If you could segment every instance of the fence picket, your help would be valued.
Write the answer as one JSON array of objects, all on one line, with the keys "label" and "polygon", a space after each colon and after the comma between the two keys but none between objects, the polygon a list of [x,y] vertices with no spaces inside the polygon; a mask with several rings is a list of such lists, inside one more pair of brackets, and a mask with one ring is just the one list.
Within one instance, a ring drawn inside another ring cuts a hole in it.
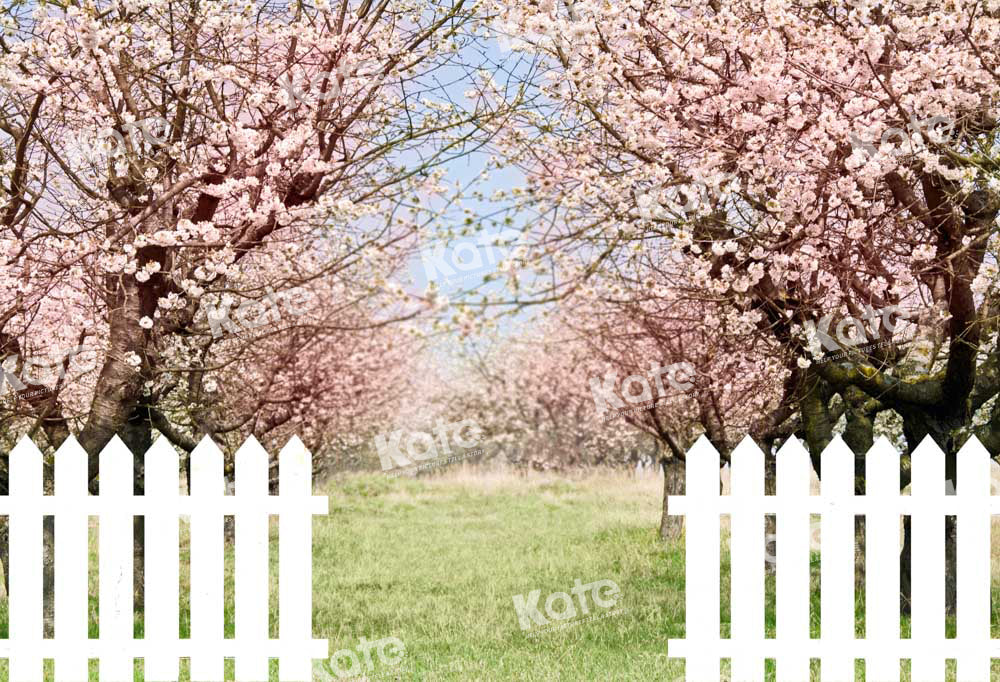
[{"label": "fence picket", "polygon": [[8,613],[10,638],[19,655],[10,662],[9,675],[11,682],[35,682],[42,677],[41,641],[42,637],[42,573],[39,569],[42,563],[42,516],[39,509],[42,493],[42,455],[26,435],[16,445],[9,456],[9,494],[13,504],[9,516],[9,576]]},{"label": "fence picket", "polygon": [[191,453],[191,471],[190,494],[193,502],[203,503],[192,507],[190,518],[190,597],[192,649],[190,659],[191,682],[212,682],[223,679],[224,659],[214,644],[224,636],[224,554],[223,515],[209,505],[222,497],[225,491],[223,454],[211,439],[206,435]]},{"label": "fence picket", "polygon": [[[300,510],[282,512],[279,521],[279,634],[282,644],[282,653],[279,663],[280,682],[309,682],[312,672],[312,661],[306,644],[312,639],[312,616],[311,605],[312,583],[312,511],[305,503]],[[299,437],[293,437],[279,453],[279,495],[292,500],[308,501],[312,490],[312,459]],[[299,642],[301,647],[291,650]],[[293,568],[296,574],[291,577]]]},{"label": "fence picket", "polygon": [[[276,658],[282,682],[304,682],[312,679],[312,660],[328,656],[328,640],[312,638],[312,515],[327,513],[327,497],[312,495],[312,460],[302,441],[294,436],[279,455],[281,495],[269,495],[270,456],[254,438],[249,438],[236,454],[236,495],[225,495],[222,451],[206,436],[191,454],[191,496],[179,492],[179,456],[163,436],[144,454],[145,493],[135,494],[135,456],[116,435],[99,454],[98,495],[89,495],[89,457],[74,437],[67,438],[54,455],[54,493],[43,495],[44,454],[25,436],[8,456],[9,494],[0,497],[0,515],[9,516],[8,605],[9,638],[0,639],[0,658],[7,659],[10,682],[32,682],[49,677],[59,682],[87,682],[91,658],[99,661],[98,678],[104,682],[133,681],[137,659],[144,659],[143,679],[153,682],[179,679],[181,657],[190,657],[191,682],[217,682],[225,677],[225,658],[235,658],[237,682],[260,682],[270,678],[270,658]],[[184,514],[191,520],[191,638],[179,639],[179,517]],[[236,515],[235,599],[236,640],[224,637],[224,515]],[[54,516],[54,638],[43,638],[43,517]],[[269,638],[269,514],[280,516],[279,638]],[[133,594],[133,523],[136,515],[143,515],[146,533],[143,617],[145,634],[137,638]],[[89,516],[98,518],[97,638],[89,637]],[[46,659],[55,663],[50,676],[43,671]]]},{"label": "fence picket", "polygon": [[790,437],[777,452],[777,492],[782,505],[776,517],[776,638],[787,645],[786,653],[776,664],[776,682],[800,682],[809,679],[809,658],[794,641],[809,637],[810,579],[810,514],[793,503],[809,495],[811,464],[808,452],[796,438]]},{"label": "fence picket", "polygon": [[[1000,658],[1000,641],[991,638],[991,517],[1000,511],[1000,497],[990,493],[992,459],[975,437],[958,452],[957,482],[965,484],[946,494],[945,453],[928,438],[912,454],[912,495],[900,495],[900,455],[884,437],[879,438],[866,455],[865,496],[854,496],[854,454],[838,436],[824,451],[820,497],[809,495],[810,462],[805,448],[792,438],[777,454],[777,496],[761,495],[764,471],[754,445],[746,438],[733,454],[732,495],[716,494],[718,454],[703,439],[687,453],[687,495],[670,496],[670,512],[687,516],[687,639],[669,639],[670,657],[687,659],[687,678],[693,682],[718,679],[718,658],[732,658],[732,680],[762,679],[756,659],[775,659],[777,680],[806,680],[811,678],[810,660],[820,658],[820,679],[831,682],[855,679],[855,659],[865,660],[865,679],[881,682],[901,679],[901,659],[910,659],[912,680],[944,680],[947,659],[956,659],[960,682],[984,682],[990,679],[992,658]],[[755,518],[763,513],[777,513],[776,639],[762,638],[756,624],[763,597],[757,590],[753,556],[760,532]],[[732,518],[731,550],[733,577],[731,638],[716,639],[719,554],[715,550],[718,527],[711,524],[723,512]],[[952,515],[958,517],[957,570],[958,593],[957,638],[945,637],[945,518]],[[809,614],[810,595],[809,522],[811,514],[821,515],[821,637],[811,638]],[[911,637],[900,639],[900,515],[912,518]],[[866,516],[865,636],[855,637],[854,519],[859,513]]]},{"label": "fence picket", "polygon": [[821,661],[821,671],[824,682],[854,682],[854,655],[844,655],[852,650],[855,627],[854,599],[855,581],[854,515],[851,507],[854,491],[855,455],[838,435],[822,453],[822,466],[821,493],[824,503],[820,526],[821,574],[821,635],[824,645]]},{"label": "fence picket", "polygon": [[958,516],[957,541],[957,636],[966,645],[957,660],[957,679],[961,682],[990,682],[990,658],[989,653],[991,597],[990,593],[991,539],[990,489],[991,473],[989,453],[974,436],[960,450],[957,456],[957,472],[956,493],[961,496],[962,507]]},{"label": "fence picket", "polygon": [[911,454],[912,467],[911,494],[915,501],[911,517],[912,533],[911,556],[911,638],[923,642],[915,651],[911,661],[913,682],[934,682],[945,678],[944,657],[936,644],[944,635],[944,558],[945,520],[942,508],[942,500],[945,490],[945,455],[928,435]]},{"label": "fence picket", "polygon": [[54,587],[55,635],[59,643],[59,653],[54,665],[54,675],[57,682],[85,682],[88,678],[88,656],[84,648],[88,635],[88,517],[84,504],[88,496],[88,455],[72,435],[61,446],[55,454],[55,492],[61,507],[55,518],[55,583]]},{"label": "fence picket", "polygon": [[[237,682],[266,682],[269,676],[267,655],[263,651],[268,638],[268,601],[266,597],[269,593],[268,534],[268,514],[263,504],[255,508],[247,504],[236,519],[235,538],[235,610],[236,638],[245,654],[236,660],[235,673]],[[268,494],[269,465],[267,453],[254,437],[250,436],[236,453],[236,496],[249,503],[266,501]],[[263,653],[254,655],[255,650]]]},{"label": "fence picket", "polygon": [[899,454],[884,437],[880,437],[866,455],[866,498],[874,503],[884,503],[884,509],[874,511],[877,507],[870,508],[866,516],[866,567],[880,567],[876,570],[867,569],[865,574],[866,586],[865,599],[866,609],[865,628],[866,640],[873,645],[866,660],[867,680],[899,680],[899,659],[895,645],[899,640],[899,590],[900,516],[894,505],[899,496]]},{"label": "fence picket", "polygon": [[720,634],[720,615],[718,605],[720,597],[720,530],[718,508],[711,502],[720,496],[719,454],[706,437],[701,436],[689,452],[686,461],[686,496],[704,503],[703,507],[690,509],[687,515],[685,535],[686,549],[686,640],[692,643],[686,661],[687,679],[709,682],[720,678],[720,659],[718,653]]},{"label": "fence picket", "polygon": [[133,636],[133,515],[130,503],[133,492],[134,467],[132,453],[116,435],[99,454],[99,494],[104,501],[116,503],[112,509],[100,515],[99,522],[99,630],[101,642],[108,642],[112,645],[105,648],[100,659],[100,679],[104,682],[132,682],[134,661],[130,652]]},{"label": "fence picket", "polygon": [[[763,514],[742,513],[731,515],[731,539],[730,543],[731,563],[731,638],[735,640],[754,641],[764,637],[764,599],[765,527]],[[747,436],[732,453],[730,494],[734,498],[752,503],[764,495],[764,452]],[[755,682],[764,678],[764,659],[759,653],[734,651],[731,658],[731,675],[734,682]]]},{"label": "fence picket", "polygon": [[152,652],[145,657],[145,680],[152,682],[171,682],[178,679],[179,672],[177,651],[179,634],[179,522],[177,505],[179,493],[179,460],[177,452],[161,435],[145,455],[145,496],[156,503],[145,515],[145,536],[157,540],[145,544],[144,636],[146,640],[156,642]]}]

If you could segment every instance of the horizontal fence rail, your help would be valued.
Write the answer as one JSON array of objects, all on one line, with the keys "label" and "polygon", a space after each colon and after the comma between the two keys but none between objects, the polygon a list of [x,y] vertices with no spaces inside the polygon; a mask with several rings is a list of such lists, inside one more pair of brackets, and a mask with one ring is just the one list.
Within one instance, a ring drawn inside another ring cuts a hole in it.
[{"label": "horizontal fence rail", "polygon": [[[991,463],[988,451],[973,437],[957,454],[957,481],[945,481],[945,453],[928,437],[912,452],[910,495],[900,493],[900,454],[882,437],[866,454],[865,496],[854,494],[855,455],[838,436],[823,452],[820,494],[811,494],[811,461],[804,445],[791,437],[776,453],[777,494],[764,495],[765,456],[749,436],[732,452],[730,495],[720,493],[720,455],[704,436],[686,454],[686,495],[668,497],[668,513],[686,516],[686,638],[668,640],[669,656],[686,660],[686,677],[691,682],[719,681],[721,659],[729,659],[733,682],[764,680],[766,658],[774,661],[777,682],[803,682],[812,678],[832,682],[854,681],[856,659],[863,659],[867,681],[901,680],[900,660],[909,659],[913,682],[944,680],[946,659],[956,660],[958,681],[989,682],[991,658],[1000,658],[1000,640],[991,640],[990,621],[991,514],[1000,513],[1000,498],[990,495]],[[957,638],[945,638],[945,516],[957,516]],[[900,577],[901,517],[905,515],[911,518],[911,589],[910,638],[900,638]],[[855,515],[866,516],[865,637],[856,638],[855,611]],[[775,638],[765,637],[765,514],[775,514]],[[721,514],[730,514],[730,638],[720,637]],[[810,636],[812,514],[820,517],[820,637]],[[812,675],[811,659],[819,660],[819,676]]]},{"label": "horizontal fence rail", "polygon": [[[0,657],[9,659],[10,682],[36,682],[43,678],[43,659],[53,659],[55,681],[88,681],[88,659],[98,659],[100,679],[106,682],[132,681],[136,657],[143,659],[145,681],[178,680],[180,658],[188,658],[193,682],[217,682],[223,679],[225,658],[235,658],[235,679],[240,682],[269,680],[269,659],[278,658],[279,679],[285,682],[311,681],[312,660],[328,657],[328,641],[312,638],[312,516],[327,514],[327,497],[312,495],[312,457],[296,436],[278,453],[279,495],[269,495],[269,455],[251,435],[235,455],[236,494],[227,496],[222,451],[206,436],[191,453],[190,495],[179,493],[179,455],[163,436],[145,453],[144,495],[133,495],[133,454],[117,436],[99,453],[99,495],[88,494],[87,454],[72,436],[55,453],[54,495],[42,494],[43,455],[26,436],[9,454],[9,496],[0,496],[0,513],[9,517],[9,639],[0,639]],[[54,516],[54,638],[43,638],[42,516]],[[134,637],[133,598],[133,516],[145,517],[143,638]],[[235,516],[234,638],[224,637],[224,515]],[[179,638],[180,556],[180,517],[190,522],[190,638]],[[98,638],[88,637],[88,525],[91,515],[98,518]],[[269,518],[278,514],[278,639],[269,638]]]}]

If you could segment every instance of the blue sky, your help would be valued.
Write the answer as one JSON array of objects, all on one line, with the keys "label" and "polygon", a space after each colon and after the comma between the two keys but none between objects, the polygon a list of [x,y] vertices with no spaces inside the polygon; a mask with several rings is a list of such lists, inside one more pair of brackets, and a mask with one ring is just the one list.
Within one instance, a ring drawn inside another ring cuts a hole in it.
[{"label": "blue sky", "polygon": [[[423,293],[433,278],[440,293],[451,301],[477,301],[480,294],[500,295],[505,287],[505,277],[499,272],[496,279],[486,284],[481,283],[483,276],[496,271],[497,262],[512,251],[491,246],[492,238],[502,234],[506,245],[514,238],[513,233],[522,233],[533,216],[516,210],[513,202],[505,199],[491,200],[499,189],[507,192],[526,185],[526,177],[517,167],[508,167],[491,170],[485,179],[474,182],[467,194],[477,191],[484,198],[465,196],[460,207],[470,213],[458,210],[447,213],[434,235],[441,240],[449,230],[459,234],[464,228],[471,231],[470,235],[428,245],[410,260],[409,274],[413,292]],[[476,104],[464,95],[470,88],[473,75],[462,70],[482,68],[492,73],[497,81],[523,76],[530,66],[530,55],[506,50],[502,42],[492,37],[478,39],[475,45],[465,47],[459,52],[458,60],[463,66],[446,73],[450,81],[439,86],[434,99],[448,99],[464,109],[472,109]],[[444,185],[466,187],[486,170],[492,150],[486,147],[445,164],[446,175]],[[498,327],[500,336],[520,332],[540,310],[533,308],[506,316]],[[448,277],[448,269],[438,269],[439,263],[454,271],[454,277]],[[518,268],[519,276],[523,279],[532,275]],[[501,310],[497,308],[490,311],[493,315]],[[459,340],[456,333],[450,341]],[[466,224],[471,216],[472,225]]]}]

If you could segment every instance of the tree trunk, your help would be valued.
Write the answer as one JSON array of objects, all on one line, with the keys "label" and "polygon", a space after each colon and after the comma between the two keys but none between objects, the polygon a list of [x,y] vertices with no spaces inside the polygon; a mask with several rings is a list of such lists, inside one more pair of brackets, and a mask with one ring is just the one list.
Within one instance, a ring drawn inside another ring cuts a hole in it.
[{"label": "tree trunk", "polygon": [[[151,424],[148,406],[140,405],[145,375],[126,361],[134,355],[141,359],[140,365],[148,375],[151,358],[145,353],[149,342],[148,333],[136,323],[142,316],[154,316],[158,294],[154,285],[163,277],[158,273],[147,286],[140,288],[134,278],[107,277],[109,342],[107,357],[97,380],[87,422],[77,438],[88,457],[89,488],[92,494],[98,494],[99,454],[117,433],[134,454],[134,492],[141,495],[144,490],[143,457],[151,444]],[[54,518],[43,516],[43,620],[46,634],[51,636],[54,622]],[[139,607],[143,602],[144,564],[144,518],[137,515],[134,519],[134,581],[135,603]],[[41,423],[53,447],[59,447],[69,432],[62,417],[49,416]],[[3,563],[5,591],[10,587],[7,572],[9,547],[5,537],[1,537],[0,558]],[[7,526],[3,523],[0,534],[7,536]]]},{"label": "tree trunk", "polygon": [[682,516],[668,514],[668,495],[684,495],[685,483],[685,473],[686,469],[684,460],[674,456],[661,458],[660,462],[664,475],[664,483],[661,526],[660,524],[660,538],[667,542],[674,542],[680,538],[684,525]]},{"label": "tree trunk", "polygon": [[43,554],[42,561],[43,595],[43,632],[45,637],[54,637],[54,585],[55,581],[54,562],[54,516],[48,515],[43,517]]},{"label": "tree trunk", "polygon": [[6,599],[9,594],[9,573],[8,569],[9,565],[9,528],[7,515],[0,517],[0,564],[2,564],[3,576],[3,598]]},{"label": "tree trunk", "polygon": [[856,587],[863,587],[865,583],[866,571],[866,535],[865,518],[862,514],[855,516],[855,583]]},{"label": "tree trunk", "polygon": [[[842,394],[846,407],[846,425],[843,437],[845,444],[854,452],[854,489],[856,495],[865,495],[866,454],[874,446],[874,418],[877,412],[867,406],[869,400],[867,394],[854,387],[848,387]],[[864,585],[866,565],[865,517],[859,514],[855,519],[855,573],[856,585]]]},{"label": "tree trunk", "polygon": [[910,614],[911,592],[911,575],[910,570],[911,560],[911,525],[909,516],[903,516],[903,546],[900,555],[900,610],[902,614]]},{"label": "tree trunk", "polygon": [[[109,351],[97,381],[88,419],[79,437],[80,444],[88,454],[91,492],[97,493],[95,483],[98,476],[99,454],[116,434],[134,454],[134,492],[141,495],[144,490],[143,465],[144,456],[151,444],[151,420],[148,406],[141,404],[144,375],[125,360],[133,355],[141,358],[140,368],[149,368],[150,358],[146,353],[148,342],[147,333],[135,322],[144,316],[153,317],[157,300],[150,285],[141,290],[135,278],[109,278],[108,285],[113,294],[109,301]],[[133,521],[134,535],[134,598],[137,607],[143,603],[144,553],[144,517],[136,516]]]},{"label": "tree trunk", "polygon": [[[802,384],[798,390],[802,428],[802,434],[806,443],[813,468],[818,478],[822,481],[822,454],[832,440],[834,421],[830,415],[829,402],[833,394],[830,388],[811,368],[804,374]],[[774,517],[768,516],[769,525],[774,523]],[[776,547],[771,555],[776,556]]]},{"label": "tree trunk", "polygon": [[[42,606],[43,622],[43,637],[54,637],[54,517],[48,514],[42,518],[43,542],[43,553],[41,559],[43,586],[43,602]],[[0,521],[0,568],[3,572],[3,598],[9,598],[9,516],[1,516]],[[43,484],[46,494],[51,494],[53,482],[50,469],[46,467],[43,473]],[[1,487],[4,494],[9,494],[7,471],[8,457],[3,457],[4,468]]]},{"label": "tree trunk", "polygon": [[[6,599],[9,594],[9,577],[8,573],[9,561],[9,516],[0,516],[0,564],[2,564],[3,576],[3,598]],[[8,485],[9,481],[8,475],[9,467],[9,454],[5,454],[0,457],[0,490],[0,494],[9,495],[9,489]]]},{"label": "tree trunk", "polygon": [[[776,570],[775,558],[776,554],[776,518],[774,514],[766,514],[765,519],[765,572],[774,574]],[[772,453],[770,445],[765,452],[765,472],[764,489],[765,495],[776,495],[777,491],[776,484],[776,456]]]},{"label": "tree trunk", "polygon": [[[133,412],[125,426],[121,430],[120,437],[133,453],[134,479],[133,492],[137,495],[144,495],[144,456],[152,445],[152,437],[148,407],[141,406]],[[144,605],[144,550],[145,546],[144,517],[136,514],[133,518],[133,586],[135,607],[140,610]]]}]

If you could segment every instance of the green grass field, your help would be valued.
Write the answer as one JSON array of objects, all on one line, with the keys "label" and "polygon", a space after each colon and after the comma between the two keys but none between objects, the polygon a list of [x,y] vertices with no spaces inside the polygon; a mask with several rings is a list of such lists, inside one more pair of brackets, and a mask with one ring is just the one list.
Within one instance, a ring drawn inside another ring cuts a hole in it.
[{"label": "green grass field", "polygon": [[[668,547],[657,538],[661,491],[659,481],[610,476],[573,481],[461,477],[415,481],[358,478],[330,489],[332,515],[317,527],[317,631],[331,640],[333,650],[356,645],[358,633],[377,637],[395,634],[406,642],[408,671],[399,675],[376,668],[382,679],[447,680],[683,680],[683,662],[666,658],[666,640],[684,636],[684,542]],[[629,611],[620,617],[586,623],[532,639],[519,630],[511,596],[540,588],[543,596],[554,591],[569,591],[576,577],[585,582],[609,577],[621,587],[621,606]],[[820,636],[820,559],[812,555],[811,636]],[[720,575],[722,635],[729,635],[729,553],[723,550]],[[336,562],[336,546],[349,546],[348,554],[365,557],[346,572],[326,570],[327,550]],[[765,634],[776,636],[774,575],[765,580]],[[864,637],[864,593],[859,589],[855,602],[857,636]],[[1000,637],[1000,591],[993,589],[993,637]],[[948,637],[955,637],[955,620],[949,617],[945,628]],[[333,593],[348,594],[328,603],[324,580]],[[901,636],[909,637],[909,621],[902,617]],[[465,666],[464,673],[449,674],[449,665]],[[774,680],[774,664],[766,662],[767,679]],[[901,667],[903,681],[910,678],[908,660]],[[864,680],[864,665],[857,663],[857,680]],[[993,677],[1000,680],[1000,665],[993,663]],[[954,662],[947,666],[948,679],[954,679]],[[319,542],[328,532],[334,543]],[[726,541],[728,523],[723,522],[722,536]],[[820,663],[813,661],[814,680]],[[722,662],[724,680],[729,662]]]},{"label": "green grass field", "polygon": [[[314,600],[315,632],[331,641],[331,651],[357,647],[362,634],[369,639],[394,636],[405,642],[406,654],[399,668],[375,667],[376,679],[435,680],[667,680],[682,674],[682,663],[665,659],[667,638],[682,636],[683,598],[683,555],[676,549],[667,552],[657,538],[660,487],[658,481],[608,477],[578,481],[476,477],[416,480],[364,477],[329,486],[330,516],[316,522]],[[512,597],[538,589],[544,596],[557,591],[569,592],[577,578],[584,582],[612,579],[622,591],[615,608],[627,612],[531,637],[520,628]]]}]

